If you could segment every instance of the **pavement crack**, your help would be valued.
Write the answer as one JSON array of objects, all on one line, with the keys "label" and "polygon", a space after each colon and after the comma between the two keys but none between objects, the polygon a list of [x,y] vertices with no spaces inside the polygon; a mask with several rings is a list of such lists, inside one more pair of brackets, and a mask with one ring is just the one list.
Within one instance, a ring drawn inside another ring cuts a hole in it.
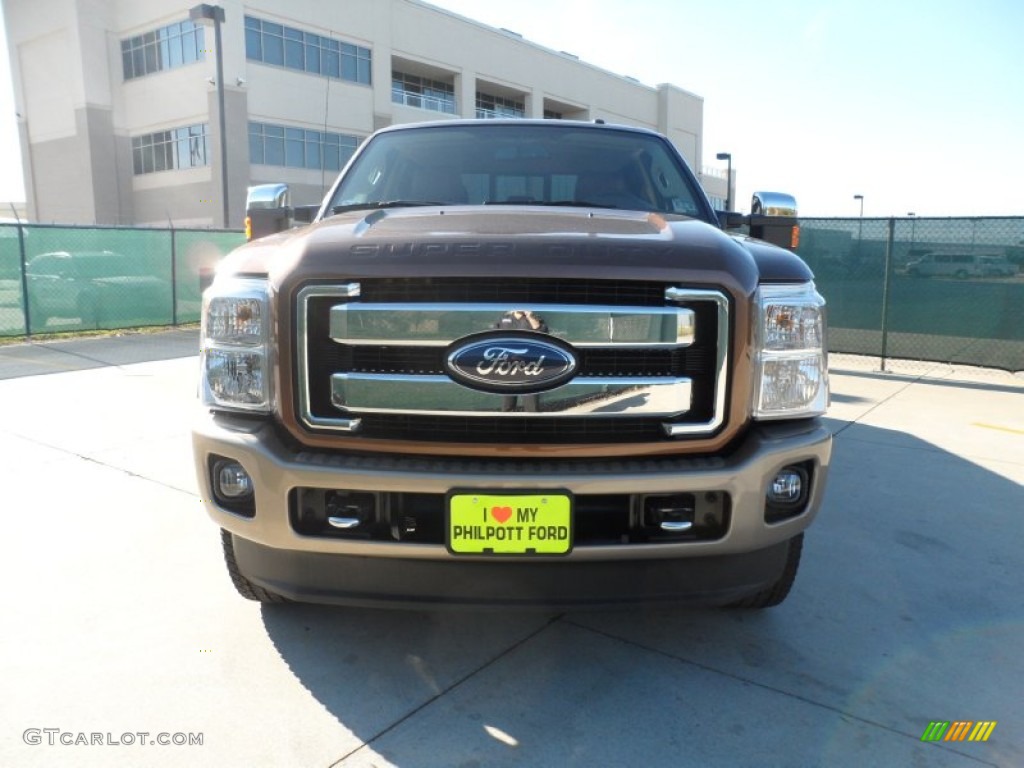
[{"label": "pavement crack", "polygon": [[[901,731],[883,723],[879,723],[820,701],[728,671],[721,669],[641,643],[631,639],[621,637],[599,629],[578,623],[566,618],[565,623],[578,629],[592,633],[601,637],[652,653],[662,657],[772,693],[786,697],[835,714],[846,720],[883,730],[897,736],[911,739],[916,742],[921,740],[920,736]],[[998,764],[989,762],[970,754],[953,749],[943,745],[932,744],[936,747],[983,765],[998,768]]]},{"label": "pavement crack", "polygon": [[161,487],[194,497],[199,495],[193,490],[185,489],[171,484],[98,459],[69,449],[47,443],[18,433],[11,432],[7,434],[34,444],[57,452],[75,458],[109,469],[119,472],[128,476],[152,483]]},{"label": "pavement crack", "polygon": [[44,348],[50,351],[70,356],[96,364],[101,367],[107,367],[122,368],[122,365],[65,349],[51,345],[47,345],[34,342],[30,342],[30,345],[36,348]]},{"label": "pavement crack", "polygon": [[484,663],[464,675],[442,690],[411,710],[391,724],[365,741],[359,746],[343,755],[327,768],[334,768],[340,766],[342,762],[379,740],[449,693],[454,691],[476,676],[543,633],[556,623],[563,619],[564,614],[559,614],[554,616],[537,629],[519,640]]}]

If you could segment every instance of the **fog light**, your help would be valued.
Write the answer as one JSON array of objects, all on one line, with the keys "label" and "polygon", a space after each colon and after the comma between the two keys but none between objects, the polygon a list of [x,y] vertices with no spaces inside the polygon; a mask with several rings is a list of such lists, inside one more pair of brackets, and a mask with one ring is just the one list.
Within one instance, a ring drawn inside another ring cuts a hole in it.
[{"label": "fog light", "polygon": [[234,461],[221,461],[215,466],[214,471],[217,493],[221,497],[232,500],[238,500],[250,496],[253,492],[253,483],[251,478],[241,465]]},{"label": "fog light", "polygon": [[804,476],[802,471],[791,467],[787,467],[780,471],[772,481],[768,493],[768,502],[779,504],[793,504],[800,500],[803,493]]}]

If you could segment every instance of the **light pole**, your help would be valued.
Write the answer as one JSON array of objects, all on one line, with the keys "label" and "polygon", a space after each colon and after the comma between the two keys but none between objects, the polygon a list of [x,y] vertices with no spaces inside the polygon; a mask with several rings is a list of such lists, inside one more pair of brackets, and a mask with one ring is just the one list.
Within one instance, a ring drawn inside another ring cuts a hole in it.
[{"label": "light pole", "polygon": [[863,214],[864,196],[860,194],[855,194],[852,199],[859,200],[860,204],[860,215],[858,229],[858,243],[857,256],[858,264],[862,254],[862,238]]},{"label": "light pole", "polygon": [[223,226],[226,230],[230,225],[228,198],[229,198],[227,160],[227,146],[225,124],[225,102],[223,68],[223,56],[221,34],[221,26],[225,18],[224,9],[220,6],[203,3],[190,8],[189,19],[195,23],[213,23],[215,40],[216,82],[218,101],[218,113],[220,140],[221,190],[223,209]]},{"label": "light pole", "polygon": [[719,160],[724,160],[728,161],[727,170],[727,188],[726,211],[730,213],[732,206],[732,186],[731,153],[720,152],[715,156]]},{"label": "light pole", "polygon": [[916,234],[916,212],[908,212],[907,215],[911,220],[912,224],[912,232],[911,245],[908,254],[911,258],[915,256]]}]

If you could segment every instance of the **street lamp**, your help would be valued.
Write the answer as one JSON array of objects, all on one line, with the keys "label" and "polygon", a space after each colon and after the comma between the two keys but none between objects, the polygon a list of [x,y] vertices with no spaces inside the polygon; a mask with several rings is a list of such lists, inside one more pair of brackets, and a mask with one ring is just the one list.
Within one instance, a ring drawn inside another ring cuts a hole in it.
[{"label": "street lamp", "polygon": [[732,205],[732,184],[731,157],[730,153],[721,152],[716,155],[717,160],[724,160],[728,161],[727,172],[727,187],[726,210],[727,212],[731,211]]},{"label": "street lamp", "polygon": [[859,200],[860,204],[860,217],[858,229],[858,236],[857,259],[859,261],[862,255],[862,240],[863,218],[863,214],[864,196],[860,194],[855,194],[852,199]]},{"label": "street lamp", "polygon": [[223,56],[221,36],[221,26],[225,18],[224,9],[220,6],[212,5],[203,3],[190,8],[189,17],[192,22],[205,24],[212,22],[214,27],[216,66],[216,83],[218,99],[218,110],[220,141],[221,179],[221,194],[223,206],[223,228],[229,228],[230,222],[228,200],[229,196],[227,162],[227,146],[225,124],[225,102],[223,68]]}]

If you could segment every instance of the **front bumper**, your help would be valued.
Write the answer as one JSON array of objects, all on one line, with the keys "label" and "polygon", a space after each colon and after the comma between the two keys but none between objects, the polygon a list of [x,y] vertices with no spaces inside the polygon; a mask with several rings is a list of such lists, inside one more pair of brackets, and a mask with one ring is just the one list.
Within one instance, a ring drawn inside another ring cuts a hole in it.
[{"label": "front bumper", "polygon": [[[471,459],[357,455],[291,450],[268,421],[203,413],[192,430],[198,479],[208,513],[219,526],[232,533],[238,564],[249,580],[286,597],[314,602],[452,604],[542,603],[556,605],[693,598],[717,602],[730,601],[771,585],[783,572],[788,541],[809,526],[821,505],[831,452],[831,433],[818,420],[754,425],[727,456],[694,458],[482,461]],[[713,541],[657,542],[580,547],[558,560],[515,558],[494,559],[452,556],[443,545],[390,541],[343,540],[301,535],[292,528],[287,511],[290,492],[297,487],[442,494],[453,488],[508,489],[564,488],[575,495],[720,492],[728,494],[731,502],[730,524],[724,535]],[[814,468],[808,502],[802,513],[781,522],[768,524],[764,519],[765,491],[781,467],[808,461]],[[254,481],[256,514],[248,519],[215,503],[209,475],[210,455],[240,461]]]}]

